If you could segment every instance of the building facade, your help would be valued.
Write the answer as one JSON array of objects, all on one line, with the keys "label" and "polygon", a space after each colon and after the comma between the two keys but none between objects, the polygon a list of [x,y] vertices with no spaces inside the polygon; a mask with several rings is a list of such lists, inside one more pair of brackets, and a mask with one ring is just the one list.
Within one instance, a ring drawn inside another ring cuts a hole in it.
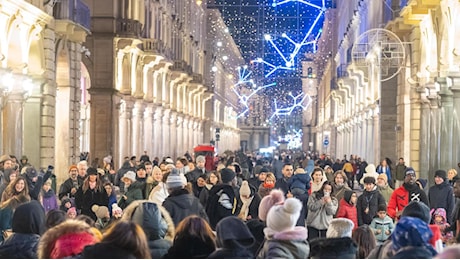
[{"label": "building facade", "polygon": [[[370,162],[377,164],[386,157],[397,163],[399,157],[403,157],[407,164],[415,168],[420,177],[429,179],[432,183],[433,174],[436,169],[448,170],[455,167],[460,158],[458,137],[454,133],[459,131],[458,102],[454,101],[460,97],[458,91],[459,53],[454,44],[460,32],[460,25],[451,18],[459,8],[458,1],[389,0],[383,1],[357,0],[353,1],[338,1],[335,19],[331,15],[327,20],[336,26],[335,36],[329,38],[332,52],[332,56],[327,60],[324,72],[316,81],[318,88],[316,115],[313,131],[315,149],[324,153],[328,147],[328,152],[341,159],[343,155],[357,154]],[[327,53],[320,46],[317,58],[326,57]],[[329,145],[325,146],[324,141],[328,135]]]}]

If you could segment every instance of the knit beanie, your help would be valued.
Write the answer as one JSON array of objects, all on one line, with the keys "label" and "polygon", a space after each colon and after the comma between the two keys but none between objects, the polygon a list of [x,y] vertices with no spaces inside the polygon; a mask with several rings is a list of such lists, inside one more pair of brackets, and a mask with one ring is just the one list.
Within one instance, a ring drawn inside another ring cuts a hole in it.
[{"label": "knit beanie", "polygon": [[345,190],[344,195],[344,197],[343,197],[346,202],[350,204],[351,196],[352,198],[353,193],[356,193],[353,191],[349,190]]},{"label": "knit beanie", "polygon": [[446,171],[442,170],[436,170],[435,175],[434,173],[434,177],[439,177],[443,179],[445,182],[447,178],[447,174]]},{"label": "knit beanie", "polygon": [[168,176],[166,182],[166,184],[169,189],[176,188],[183,188],[186,184],[187,182],[185,177],[183,174],[179,174],[177,170],[176,169],[172,169],[171,173]]},{"label": "knit beanie", "polygon": [[429,243],[430,240],[433,234],[427,223],[418,218],[414,217],[402,217],[397,223],[393,232],[391,236],[392,244],[392,248],[394,252],[398,252],[401,248],[410,246],[415,247],[424,247],[436,254],[434,249]]},{"label": "knit beanie", "polygon": [[327,238],[340,238],[347,237],[351,238],[352,236],[352,232],[354,227],[354,223],[349,219],[345,218],[333,218],[327,230],[326,235]]},{"label": "knit beanie", "polygon": [[101,206],[94,204],[91,208],[93,212],[94,212],[97,217],[98,218],[102,219],[107,217],[109,216],[109,212],[108,207],[104,206]]},{"label": "knit beanie", "polygon": [[387,182],[388,184],[388,178],[386,174],[382,173],[383,174],[379,174],[377,179],[384,179],[386,184]]},{"label": "knit beanie", "polygon": [[65,234],[61,236],[55,241],[54,246],[49,256],[53,259],[59,259],[76,256],[81,253],[86,246],[95,244],[97,241],[94,235],[88,232],[80,232],[76,233],[71,233]]},{"label": "knit beanie", "polygon": [[431,219],[430,211],[429,207],[422,202],[416,201],[412,201],[404,208],[401,217],[415,217],[420,219],[426,223],[430,223]]},{"label": "knit beanie", "polygon": [[240,194],[240,196],[245,196],[249,197],[251,195],[251,191],[248,183],[246,180],[242,182],[239,192]]},{"label": "knit beanie", "polygon": [[405,176],[408,175],[416,176],[416,174],[415,170],[411,167],[407,167],[405,171]]},{"label": "knit beanie", "polygon": [[31,166],[27,167],[27,168],[25,173],[28,178],[31,179],[38,176],[38,173],[34,167]]},{"label": "knit beanie", "polygon": [[228,168],[223,168],[221,171],[221,175],[222,183],[228,183],[232,181],[235,178],[236,174],[234,171]]},{"label": "knit beanie", "polygon": [[287,198],[283,204],[275,205],[268,211],[267,218],[267,227],[277,232],[287,231],[292,229],[295,227],[300,215],[302,208],[302,203],[296,198]]},{"label": "knit beanie", "polygon": [[123,210],[119,207],[117,203],[113,203],[112,206],[112,215],[121,214],[123,214]]},{"label": "knit beanie", "polygon": [[258,215],[260,220],[265,221],[267,217],[268,212],[270,208],[277,204],[283,203],[285,199],[284,195],[282,191],[278,189],[273,189],[269,194],[262,199],[259,205],[259,213]]}]

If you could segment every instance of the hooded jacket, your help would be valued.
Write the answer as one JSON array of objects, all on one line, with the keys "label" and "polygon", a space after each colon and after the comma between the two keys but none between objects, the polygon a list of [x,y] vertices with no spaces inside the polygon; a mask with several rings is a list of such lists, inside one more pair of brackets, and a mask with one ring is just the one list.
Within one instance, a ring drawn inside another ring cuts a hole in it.
[{"label": "hooded jacket", "polygon": [[264,244],[257,257],[259,259],[270,259],[274,258],[287,259],[307,259],[310,252],[310,248],[309,244],[307,240],[308,234],[306,227],[295,226],[294,229],[280,232],[274,232],[269,228],[265,228],[264,232],[266,236],[266,240]]},{"label": "hooded jacket", "polygon": [[124,211],[122,218],[122,220],[129,220],[140,225],[145,233],[147,237],[151,255],[153,259],[158,259],[163,257],[167,253],[169,248],[172,246],[172,242],[175,234],[175,229],[173,221],[167,210],[162,206],[146,200],[139,200],[130,204]]},{"label": "hooded jacket", "polygon": [[358,223],[357,210],[356,206],[352,204],[350,204],[351,197],[354,192],[350,191],[346,191],[345,194],[344,198],[340,199],[338,210],[336,216],[338,218],[342,217],[345,218],[352,220],[354,224],[354,229],[358,228]]},{"label": "hooded jacket", "polygon": [[0,258],[37,258],[37,249],[40,236],[45,232],[45,213],[43,208],[38,201],[34,200],[32,201],[18,206],[13,215],[12,230],[15,233],[12,235],[0,245]]},{"label": "hooded jacket", "polygon": [[207,203],[206,212],[209,218],[209,222],[214,231],[218,222],[225,217],[239,214],[237,207],[238,205],[238,198],[236,197],[236,193],[234,189],[231,185],[225,184],[219,184],[214,186],[209,192],[208,202]]},{"label": "hooded jacket", "polygon": [[218,249],[208,256],[208,258],[219,259],[243,259],[241,258],[249,259],[253,259],[254,257],[253,253],[248,249],[253,245],[255,240],[248,228],[243,221],[238,218],[234,216],[230,216],[223,219],[217,224],[216,231],[216,240]]},{"label": "hooded jacket", "polygon": [[181,221],[188,216],[195,214],[203,218],[209,223],[208,217],[205,211],[198,198],[191,194],[185,189],[173,190],[165,200],[162,205],[169,213],[176,227],[179,223]]},{"label": "hooded jacket", "polygon": [[430,209],[445,208],[447,215],[447,222],[452,225],[452,214],[454,209],[455,203],[455,199],[453,193],[453,189],[446,180],[440,184],[436,184],[430,187],[428,194],[429,203],[430,205]]},{"label": "hooded jacket", "polygon": [[5,169],[3,173],[3,177],[0,182],[0,199],[1,197],[3,192],[6,188],[10,182],[10,176],[13,171],[14,173],[14,170],[12,169]]},{"label": "hooded jacket", "polygon": [[420,187],[416,184],[412,185],[405,183],[403,185],[396,189],[391,196],[387,208],[387,213],[392,219],[396,219],[396,213],[401,211],[402,212],[409,202],[413,200],[420,201],[424,203],[428,206],[429,204],[428,199],[424,191],[420,189]]},{"label": "hooded jacket", "polygon": [[135,181],[128,187],[126,192],[124,195],[128,198],[125,200],[122,196],[120,199],[118,203],[119,206],[123,209],[124,209],[131,203],[136,200],[142,200],[143,198],[143,191],[142,189],[144,184],[142,182],[136,181]]}]

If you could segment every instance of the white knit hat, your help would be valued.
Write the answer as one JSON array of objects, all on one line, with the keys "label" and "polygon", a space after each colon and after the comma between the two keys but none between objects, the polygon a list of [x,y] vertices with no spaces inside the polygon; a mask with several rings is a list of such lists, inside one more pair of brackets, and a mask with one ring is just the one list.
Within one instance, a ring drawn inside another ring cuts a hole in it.
[{"label": "white knit hat", "polygon": [[248,198],[251,194],[251,192],[248,182],[246,180],[244,180],[241,185],[240,190],[239,188],[240,196],[248,196]]},{"label": "white knit hat", "polygon": [[179,188],[177,187],[183,188],[187,183],[186,177],[181,173],[180,175],[176,169],[173,169],[169,175],[168,176],[166,182],[167,187],[170,188]]},{"label": "white knit hat", "polygon": [[334,220],[333,218],[327,230],[326,235],[327,238],[335,238],[352,237],[352,232],[354,227],[354,223],[349,219],[345,218],[335,218]]},{"label": "white knit hat", "polygon": [[131,182],[135,182],[136,180],[136,173],[133,172],[133,171],[129,171],[125,173],[121,179],[123,182],[126,178],[127,179],[131,180]]},{"label": "white knit hat", "polygon": [[274,231],[279,232],[293,229],[296,225],[302,208],[302,204],[299,199],[293,198],[289,198],[284,201],[284,204],[280,205],[275,205],[268,211],[267,220],[267,227]]}]

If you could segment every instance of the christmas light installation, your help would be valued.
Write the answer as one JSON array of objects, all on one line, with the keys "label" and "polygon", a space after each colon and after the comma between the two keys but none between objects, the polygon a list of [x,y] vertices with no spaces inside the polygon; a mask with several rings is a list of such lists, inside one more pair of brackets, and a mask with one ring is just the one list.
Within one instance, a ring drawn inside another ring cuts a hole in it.
[{"label": "christmas light installation", "polygon": [[280,37],[284,38],[293,45],[294,45],[294,49],[289,53],[287,55],[282,52],[275,42],[270,34],[265,34],[264,39],[269,42],[283,61],[285,63],[281,65],[271,63],[267,61],[262,58],[257,58],[251,61],[253,63],[261,63],[268,66],[270,69],[265,75],[265,79],[271,75],[275,72],[280,69],[289,70],[294,70],[295,61],[294,61],[296,57],[304,46],[312,45],[314,51],[316,51],[316,45],[322,31],[321,28],[315,36],[314,40],[310,40],[313,30],[317,24],[323,16],[327,8],[326,7],[325,0],[322,0],[322,6],[316,5],[306,1],[296,0],[287,0],[279,2],[272,2],[274,7],[290,2],[298,2],[303,3],[315,8],[319,11],[314,21],[305,35],[300,42],[296,42],[290,37],[286,33],[282,33]]},{"label": "christmas light installation", "polygon": [[[251,72],[247,70],[247,66],[242,66],[244,67],[238,67],[238,73],[239,79],[237,83],[231,87],[234,92],[237,96],[239,100],[239,102],[243,105],[244,109],[243,112],[239,113],[236,118],[238,118],[245,115],[249,110],[248,100],[254,95],[261,90],[276,85],[276,83],[277,82],[268,84],[261,86],[257,86],[252,79],[249,79]],[[239,86],[244,86],[248,87],[245,89],[251,89],[251,91],[249,95],[242,94],[238,92],[237,87]]]},{"label": "christmas light installation", "polygon": [[[300,95],[295,96],[291,93],[289,93],[289,96],[294,100],[293,105],[285,107],[279,108],[278,107],[276,99],[274,99],[274,102],[275,110],[271,117],[270,118],[271,121],[273,117],[278,116],[287,116],[291,114],[295,109],[299,107],[303,109],[304,111],[309,106],[312,100],[310,96],[303,93],[298,94]],[[307,101],[306,105],[302,105],[306,99]]]}]

